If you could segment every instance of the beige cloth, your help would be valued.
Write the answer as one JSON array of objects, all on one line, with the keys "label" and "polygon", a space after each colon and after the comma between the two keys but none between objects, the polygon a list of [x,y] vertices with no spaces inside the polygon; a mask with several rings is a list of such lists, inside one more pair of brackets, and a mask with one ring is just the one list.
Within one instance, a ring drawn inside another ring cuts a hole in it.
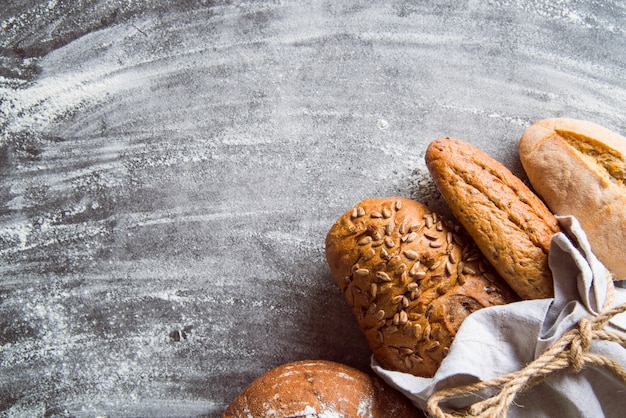
[{"label": "beige cloth", "polygon": [[[411,399],[418,407],[425,409],[428,398],[437,390],[491,379],[522,369],[545,351],[566,332],[576,326],[582,317],[595,318],[605,307],[610,278],[605,268],[591,252],[586,236],[574,217],[559,217],[559,221],[565,233],[556,234],[552,239],[549,260],[555,281],[555,299],[530,300],[481,310],[474,313],[465,320],[458,333],[448,355],[433,378],[421,378],[403,373],[385,370],[372,358],[372,368],[376,373]],[[508,417],[623,417],[626,410],[626,383],[601,366],[585,365],[578,374],[570,370],[557,372],[530,389],[518,394],[508,412]],[[604,355],[626,368],[626,349],[616,342],[593,340],[588,352]],[[461,409],[495,393],[462,396],[449,401],[445,406]],[[604,329],[626,336],[626,313],[614,317]],[[626,290],[617,281],[611,306],[626,304]]]}]

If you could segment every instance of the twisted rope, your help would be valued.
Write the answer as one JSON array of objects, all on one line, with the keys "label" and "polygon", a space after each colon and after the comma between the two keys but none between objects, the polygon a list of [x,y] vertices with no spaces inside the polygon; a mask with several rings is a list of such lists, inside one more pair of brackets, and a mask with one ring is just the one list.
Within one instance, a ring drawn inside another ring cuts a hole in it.
[{"label": "twisted rope", "polygon": [[[432,394],[427,403],[427,411],[430,416],[436,418],[449,418],[463,416],[470,417],[505,417],[517,394],[529,389],[550,375],[559,371],[570,369],[575,373],[580,372],[585,365],[594,365],[608,368],[626,383],[626,368],[619,363],[608,357],[588,352],[592,341],[612,341],[626,347],[626,336],[620,333],[610,332],[603,329],[610,319],[626,311],[626,304],[619,305],[613,308],[608,308],[612,303],[614,289],[612,283],[612,278],[609,278],[609,290],[603,311],[593,319],[583,318],[578,322],[578,326],[565,333],[545,352],[521,370],[504,375],[487,381],[482,381],[472,384],[441,390]],[[473,404],[465,411],[455,411],[445,412],[439,404],[446,399],[480,392],[484,390],[500,388],[500,391],[491,397]]]}]

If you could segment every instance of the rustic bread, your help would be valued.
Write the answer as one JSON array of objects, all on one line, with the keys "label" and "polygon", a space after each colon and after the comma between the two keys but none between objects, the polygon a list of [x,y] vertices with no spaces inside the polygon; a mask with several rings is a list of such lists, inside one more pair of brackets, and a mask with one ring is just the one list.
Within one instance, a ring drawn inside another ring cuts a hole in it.
[{"label": "rustic bread", "polygon": [[626,279],[626,138],[592,122],[561,118],[539,120],[524,131],[519,143],[519,153],[522,164],[533,187],[556,215],[573,215],[578,219],[587,236],[594,254],[613,274],[616,280]]},{"label": "rustic bread", "polygon": [[271,370],[256,379],[233,400],[223,414],[221,418],[306,417],[351,417],[396,418],[423,417],[420,411],[410,403],[408,399],[387,385],[379,378],[339,363],[322,360],[305,360],[286,364]]},{"label": "rustic bread", "polygon": [[461,228],[446,221],[421,203],[401,197],[366,199],[342,215],[328,232],[326,239],[326,256],[331,273],[344,295],[378,362],[384,367],[426,377],[432,377],[445,356],[462,321],[472,312],[480,308],[506,303],[515,299],[513,292],[499,277]]},{"label": "rustic bread", "polygon": [[450,138],[440,138],[430,143],[425,154],[426,163],[440,191],[455,216],[465,228],[485,256],[519,296],[524,299],[553,297],[553,279],[548,264],[548,255],[551,237],[560,230],[556,218],[539,198],[518,178],[499,162],[466,142]]}]

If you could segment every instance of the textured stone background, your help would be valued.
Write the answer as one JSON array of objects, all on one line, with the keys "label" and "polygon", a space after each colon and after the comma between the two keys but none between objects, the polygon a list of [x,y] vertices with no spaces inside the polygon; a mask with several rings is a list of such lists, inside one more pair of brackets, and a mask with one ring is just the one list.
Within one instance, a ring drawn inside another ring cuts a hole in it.
[{"label": "textured stone background", "polygon": [[529,0],[459,1],[178,1],[87,0],[79,2],[25,0],[2,2],[0,16],[0,416],[218,416],[234,396],[255,377],[278,364],[306,358],[325,358],[368,370],[370,352],[327,269],[323,251],[324,235],[339,215],[363,198],[396,194],[414,198],[448,213],[425,169],[422,156],[429,140],[449,134],[479,146],[523,177],[515,146],[523,129],[538,118],[561,116],[589,119],[625,135],[626,7],[622,1]]}]

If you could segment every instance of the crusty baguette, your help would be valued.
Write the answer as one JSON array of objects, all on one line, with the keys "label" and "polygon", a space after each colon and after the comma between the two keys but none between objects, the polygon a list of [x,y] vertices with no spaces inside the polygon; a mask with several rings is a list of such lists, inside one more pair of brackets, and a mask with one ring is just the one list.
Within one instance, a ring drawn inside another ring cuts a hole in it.
[{"label": "crusty baguette", "polygon": [[527,128],[523,133],[519,143],[519,153],[522,164],[533,187],[556,215],[573,215],[578,219],[589,240],[593,252],[613,274],[616,280],[626,279],[626,138],[592,122],[580,120],[560,118],[540,120]]},{"label": "crusty baguette", "polygon": [[524,300],[553,297],[553,279],[548,264],[548,254],[551,237],[560,230],[556,218],[539,198],[518,178],[500,163],[482,151],[461,140],[449,138],[440,138],[430,143],[425,154],[426,163],[440,191],[453,212],[486,257],[517,294]]},{"label": "crusty baguette", "polygon": [[324,360],[302,360],[278,366],[257,378],[234,399],[223,414],[221,418],[232,418],[307,417],[361,417],[384,418],[414,418],[423,417],[420,411],[410,403],[408,399],[387,385],[379,378],[342,364]]},{"label": "crusty baguette", "polygon": [[328,232],[326,239],[326,256],[331,273],[344,295],[377,360],[385,368],[427,377],[432,377],[448,351],[454,337],[463,320],[472,312],[480,308],[507,303],[516,299],[515,295],[480,253],[474,244],[461,228],[446,221],[420,202],[400,197],[366,199],[342,215]]}]

